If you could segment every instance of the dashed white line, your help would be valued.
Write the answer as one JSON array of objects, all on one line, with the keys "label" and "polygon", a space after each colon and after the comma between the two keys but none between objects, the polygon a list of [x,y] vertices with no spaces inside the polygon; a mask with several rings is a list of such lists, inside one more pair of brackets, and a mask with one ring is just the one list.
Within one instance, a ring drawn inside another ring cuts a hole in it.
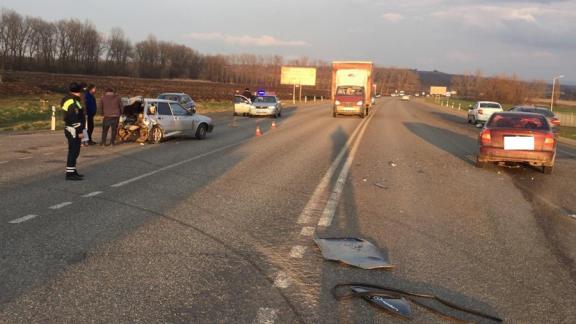
[{"label": "dashed white line", "polygon": [[13,220],[8,223],[13,224],[18,224],[29,220],[35,218],[39,215],[31,214]]},{"label": "dashed white line", "polygon": [[10,162],[8,161],[0,161],[0,164],[4,164]]},{"label": "dashed white line", "polygon": [[261,307],[258,311],[256,319],[254,323],[257,324],[273,324],[278,318],[278,312],[280,312],[276,309],[271,308],[267,308]]},{"label": "dashed white line", "polygon": [[44,153],[44,155],[52,155],[56,153],[54,152],[48,152]]},{"label": "dashed white line", "polygon": [[113,188],[120,187],[125,185],[139,180],[150,176],[163,171],[197,160],[213,154],[227,149],[233,147],[238,146],[252,139],[253,138],[248,138],[248,139],[235,143],[227,145],[222,147],[200,155],[172,164],[150,172],[141,175],[118,183],[111,185]]},{"label": "dashed white line", "polygon": [[20,160],[25,160],[32,159],[32,156],[26,156],[28,157],[22,157],[18,159]]},{"label": "dashed white line", "polygon": [[306,250],[306,247],[302,246],[293,246],[289,254],[291,258],[295,258],[302,259]]},{"label": "dashed white line", "polygon": [[276,277],[274,281],[274,286],[278,288],[284,289],[288,288],[290,284],[290,280],[288,276],[285,272],[279,272]]},{"label": "dashed white line", "polygon": [[96,192],[92,192],[84,195],[81,197],[88,198],[93,197],[103,193],[102,191],[94,191]]},{"label": "dashed white line", "polygon": [[303,227],[300,233],[300,235],[304,236],[308,236],[310,237],[314,235],[315,228],[313,227]]},{"label": "dashed white line", "polygon": [[60,209],[64,207],[68,206],[72,204],[72,202],[62,202],[62,203],[54,205],[48,208],[50,209],[57,210],[55,209]]}]

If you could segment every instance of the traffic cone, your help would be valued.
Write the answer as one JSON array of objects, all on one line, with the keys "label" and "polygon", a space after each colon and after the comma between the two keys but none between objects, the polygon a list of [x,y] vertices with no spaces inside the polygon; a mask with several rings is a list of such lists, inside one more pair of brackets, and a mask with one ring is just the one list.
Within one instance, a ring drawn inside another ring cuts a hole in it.
[{"label": "traffic cone", "polygon": [[260,129],[259,125],[257,125],[255,136],[261,136],[262,134],[261,130]]},{"label": "traffic cone", "polygon": [[274,129],[276,128],[276,124],[275,121],[272,121],[272,123],[271,128]]}]

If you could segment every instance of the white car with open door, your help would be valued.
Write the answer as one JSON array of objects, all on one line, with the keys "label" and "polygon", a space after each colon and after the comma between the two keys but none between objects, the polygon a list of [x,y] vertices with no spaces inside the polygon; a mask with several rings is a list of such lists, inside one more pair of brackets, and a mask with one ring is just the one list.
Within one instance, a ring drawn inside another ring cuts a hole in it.
[{"label": "white car with open door", "polygon": [[244,96],[240,95],[235,95],[234,100],[234,110],[233,114],[234,116],[241,115],[247,115],[250,113],[251,105],[252,103],[250,99]]},{"label": "white car with open door", "polygon": [[144,99],[144,122],[150,126],[149,137],[150,142],[154,143],[158,143],[166,138],[176,136],[194,136],[199,139],[204,139],[208,133],[212,131],[214,127],[211,118],[185,110],[179,103],[173,101],[157,99]]}]

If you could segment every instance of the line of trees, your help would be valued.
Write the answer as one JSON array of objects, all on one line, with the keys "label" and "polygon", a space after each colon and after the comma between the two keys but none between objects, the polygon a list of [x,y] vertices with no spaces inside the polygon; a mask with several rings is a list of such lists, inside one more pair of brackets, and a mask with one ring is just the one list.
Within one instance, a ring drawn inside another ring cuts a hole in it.
[{"label": "line of trees", "polygon": [[[63,19],[52,23],[36,17],[23,16],[12,10],[3,9],[0,13],[0,69],[24,71],[139,77],[147,78],[197,79],[250,86],[274,87],[280,85],[280,71],[282,66],[313,66],[317,68],[317,89],[328,90],[331,83],[331,67],[328,62],[301,57],[296,59],[287,60],[281,56],[264,56],[249,54],[227,55],[204,55],[187,46],[158,40],[153,36],[133,44],[120,28],[114,28],[106,35],[101,33],[89,22],[82,22],[75,19]],[[409,90],[419,88],[419,82],[416,74],[408,70],[379,68],[376,72],[376,83],[380,84],[380,89],[404,89]]]},{"label": "line of trees", "polygon": [[506,75],[499,75],[491,77],[484,77],[479,70],[475,74],[455,75],[452,79],[451,89],[456,91],[459,97],[472,100],[488,99],[506,103],[529,103],[532,98],[543,98],[547,90],[547,84],[543,81],[526,82],[521,80],[515,75],[510,76]]}]

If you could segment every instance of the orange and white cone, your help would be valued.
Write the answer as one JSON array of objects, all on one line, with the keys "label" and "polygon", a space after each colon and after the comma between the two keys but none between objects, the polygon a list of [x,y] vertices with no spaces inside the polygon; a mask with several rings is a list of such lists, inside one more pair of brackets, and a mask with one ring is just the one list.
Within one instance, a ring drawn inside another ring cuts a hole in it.
[{"label": "orange and white cone", "polygon": [[272,121],[272,123],[271,128],[274,129],[276,128],[276,124],[275,121]]},{"label": "orange and white cone", "polygon": [[261,130],[260,129],[259,125],[257,125],[256,132],[255,131],[255,136],[261,136],[262,134]]}]

